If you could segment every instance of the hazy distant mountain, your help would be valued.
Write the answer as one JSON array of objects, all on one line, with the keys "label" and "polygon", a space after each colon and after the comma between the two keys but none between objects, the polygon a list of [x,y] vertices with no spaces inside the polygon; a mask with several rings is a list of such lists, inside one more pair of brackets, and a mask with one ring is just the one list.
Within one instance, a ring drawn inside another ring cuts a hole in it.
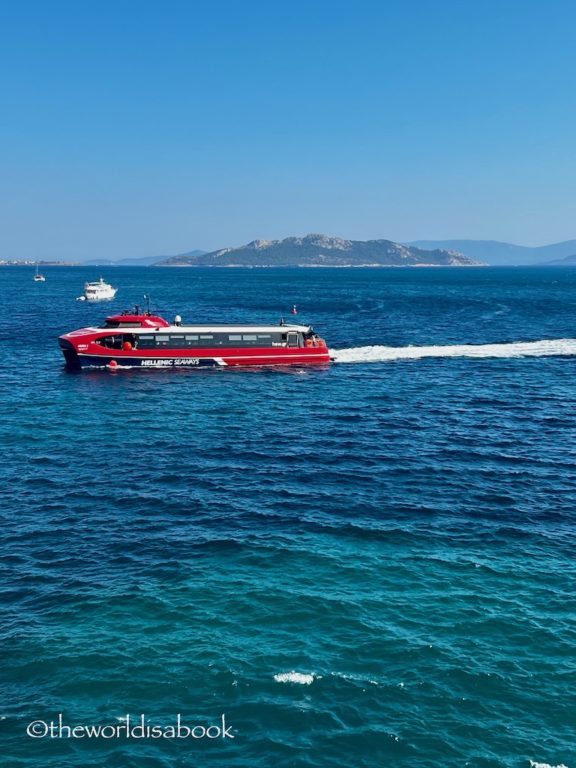
[{"label": "hazy distant mountain", "polygon": [[561,259],[576,254],[576,240],[571,240],[549,245],[534,247],[522,246],[495,241],[469,240],[420,240],[409,243],[409,245],[421,248],[432,248],[455,249],[471,258],[476,259],[490,265],[502,266],[507,265],[527,265],[544,264],[553,260]]},{"label": "hazy distant mountain", "polygon": [[256,240],[244,246],[224,249],[199,255],[183,254],[158,262],[156,266],[242,266],[247,267],[296,266],[311,267],[334,266],[345,267],[360,266],[471,266],[479,263],[457,251],[439,249],[427,250],[400,244],[387,240],[353,241],[316,234],[311,234],[305,237],[291,237],[281,240]]},{"label": "hazy distant mountain", "polygon": [[[153,265],[170,257],[163,255],[158,256],[135,258],[125,258],[117,260],[103,259],[92,259],[83,263],[90,265],[132,266],[148,266]],[[194,250],[182,255],[188,257],[192,257],[201,255],[206,252],[200,250]]]},{"label": "hazy distant mountain", "polygon": [[549,266],[576,266],[576,254],[573,254],[562,259],[554,260],[546,263]]},{"label": "hazy distant mountain", "polygon": [[156,256],[154,257],[131,258],[119,259],[119,260],[100,258],[94,258],[83,262],[81,264],[99,266],[148,266],[153,264],[158,261],[158,258],[163,258]]}]

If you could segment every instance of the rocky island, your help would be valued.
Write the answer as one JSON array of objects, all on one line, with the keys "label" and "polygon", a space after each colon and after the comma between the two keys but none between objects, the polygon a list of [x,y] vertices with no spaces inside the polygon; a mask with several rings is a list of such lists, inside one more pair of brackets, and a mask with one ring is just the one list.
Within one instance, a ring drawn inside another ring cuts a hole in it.
[{"label": "rocky island", "polygon": [[267,267],[382,267],[387,266],[404,267],[437,266],[477,266],[481,263],[457,251],[439,249],[427,250],[382,239],[363,241],[348,240],[319,234],[310,234],[304,237],[289,237],[282,240],[255,240],[243,246],[223,249],[206,253],[182,254],[156,262],[155,266]]}]

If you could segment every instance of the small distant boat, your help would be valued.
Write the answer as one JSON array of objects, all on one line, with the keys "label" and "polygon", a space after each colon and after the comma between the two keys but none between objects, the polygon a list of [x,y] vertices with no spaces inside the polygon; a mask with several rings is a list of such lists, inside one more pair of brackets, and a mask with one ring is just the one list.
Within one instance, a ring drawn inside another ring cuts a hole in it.
[{"label": "small distant boat", "polygon": [[36,282],[42,282],[46,281],[46,279],[44,275],[40,273],[39,272],[38,263],[36,263],[36,270],[33,279]]},{"label": "small distant boat", "polygon": [[114,299],[118,289],[105,282],[102,276],[99,281],[89,282],[85,282],[83,295],[77,297],[77,300],[84,301],[102,301]]}]

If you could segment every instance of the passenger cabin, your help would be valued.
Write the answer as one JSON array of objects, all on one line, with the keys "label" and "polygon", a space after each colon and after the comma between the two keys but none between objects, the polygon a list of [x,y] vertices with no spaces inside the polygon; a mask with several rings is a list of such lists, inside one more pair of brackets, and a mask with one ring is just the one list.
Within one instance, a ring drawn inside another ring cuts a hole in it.
[{"label": "passenger cabin", "polygon": [[228,324],[196,325],[171,325],[161,317],[136,312],[108,317],[102,328],[116,332],[94,338],[92,342],[104,348],[122,350],[197,349],[266,348],[288,347],[295,348],[322,346],[321,340],[310,326],[281,323],[277,326]]}]

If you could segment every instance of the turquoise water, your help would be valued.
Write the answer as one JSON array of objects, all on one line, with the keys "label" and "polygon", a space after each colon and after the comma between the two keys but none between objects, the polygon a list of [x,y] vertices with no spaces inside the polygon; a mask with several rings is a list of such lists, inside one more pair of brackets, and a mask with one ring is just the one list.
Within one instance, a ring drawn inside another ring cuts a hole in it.
[{"label": "turquoise water", "polygon": [[[0,431],[4,448],[0,504],[2,547],[2,766],[21,768],[79,767],[379,768],[576,766],[573,732],[575,705],[574,524],[576,269],[281,270],[107,269],[103,276],[120,290],[114,302],[92,306],[74,300],[85,281],[101,275],[90,268],[46,268],[47,283],[32,282],[33,269],[3,267],[0,271],[3,302]],[[340,360],[328,369],[65,372],[56,337],[138,302],[146,292],[167,319],[275,322],[297,303],[302,322],[313,322]],[[166,737],[69,737],[57,727],[59,714],[63,725],[126,726],[126,720],[165,729]],[[178,715],[199,737],[168,738]]]}]

